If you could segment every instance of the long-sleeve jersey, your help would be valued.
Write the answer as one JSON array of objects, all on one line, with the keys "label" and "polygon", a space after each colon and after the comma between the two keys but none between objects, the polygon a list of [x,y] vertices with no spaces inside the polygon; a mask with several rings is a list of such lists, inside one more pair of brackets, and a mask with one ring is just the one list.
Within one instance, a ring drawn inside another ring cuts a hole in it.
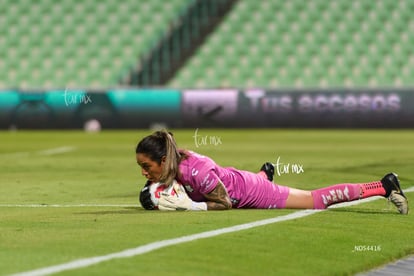
[{"label": "long-sleeve jersey", "polygon": [[226,188],[232,202],[233,208],[256,208],[260,209],[275,208],[284,208],[289,192],[289,188],[284,186],[274,184],[274,183],[255,173],[236,169],[232,167],[222,167],[218,165],[210,158],[188,150],[186,159],[180,161],[179,168],[180,173],[177,179],[185,188],[191,199],[198,202],[207,201],[204,195],[209,193],[214,190],[219,182],[223,183]]}]

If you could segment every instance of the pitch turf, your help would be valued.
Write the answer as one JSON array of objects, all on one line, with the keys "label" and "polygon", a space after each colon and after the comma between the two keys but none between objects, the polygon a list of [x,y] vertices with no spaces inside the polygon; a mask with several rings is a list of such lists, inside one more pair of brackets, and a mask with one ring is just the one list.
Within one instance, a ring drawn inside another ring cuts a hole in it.
[{"label": "pitch turf", "polygon": [[[77,132],[44,132],[19,131],[0,133],[0,276],[66,263],[78,259],[105,255],[159,241],[290,214],[297,210],[234,210],[218,212],[170,212],[145,211],[138,205],[137,194],[145,182],[135,161],[134,149],[138,140],[152,131],[106,131],[96,134]],[[352,274],[381,265],[414,252],[414,221],[411,214],[404,216],[397,214],[395,208],[382,199],[354,206],[334,209],[295,219],[171,246],[133,257],[111,260],[83,268],[63,271],[57,275],[282,275],[337,275]],[[264,161],[280,162],[284,165],[290,164],[287,173],[275,177],[275,182],[304,189],[312,189],[338,183],[377,180],[390,171],[398,172],[404,189],[414,186],[413,164],[414,160],[414,131],[404,130],[240,130],[195,129],[189,130],[173,130],[179,146],[208,155],[224,166],[233,166],[241,169],[257,171]],[[408,193],[409,202],[414,202],[414,193]]]}]

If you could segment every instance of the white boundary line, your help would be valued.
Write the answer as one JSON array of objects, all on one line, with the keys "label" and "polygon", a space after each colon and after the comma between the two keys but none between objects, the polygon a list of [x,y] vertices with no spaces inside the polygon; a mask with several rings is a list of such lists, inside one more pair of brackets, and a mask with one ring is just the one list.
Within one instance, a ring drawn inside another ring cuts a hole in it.
[{"label": "white boundary line", "polygon": [[0,204],[0,208],[6,207],[13,208],[13,207],[20,208],[48,208],[46,207],[55,208],[67,208],[88,207],[136,207],[140,207],[140,205],[135,204]]},{"label": "white boundary line", "polygon": [[[196,240],[218,236],[223,234],[230,233],[266,225],[300,218],[312,215],[316,213],[326,211],[324,210],[302,210],[290,214],[269,219],[266,219],[219,229],[166,240],[159,241],[114,253],[98,256],[80,259],[65,263],[42,268],[15,274],[10,276],[39,276],[48,275],[65,271],[86,267],[103,262],[115,259],[126,258],[144,254],[162,248],[178,244],[189,242]],[[355,205],[376,200],[384,197],[372,197],[366,199],[338,204],[338,207],[342,207]],[[409,189],[404,190],[404,192],[414,192],[414,187],[410,187]]]},{"label": "white boundary line", "polygon": [[[64,146],[60,147],[41,150],[33,152],[33,154],[44,155],[48,156],[49,155],[53,155],[60,154],[68,152],[73,151],[77,148],[76,147],[70,146]],[[18,152],[4,153],[0,154],[0,157],[11,157],[9,158],[16,157],[25,157],[29,156],[32,152],[27,151],[25,152]]]},{"label": "white boundary line", "polygon": [[69,146],[62,146],[64,147],[60,147],[43,150],[41,151],[37,151],[37,154],[42,155],[51,155],[60,154],[72,151],[76,149],[75,147]]},{"label": "white boundary line", "polygon": [[14,158],[21,157],[26,157],[31,153],[27,152],[12,152],[10,153],[4,153],[0,154],[0,158],[3,157],[7,157],[11,158],[16,157]]},{"label": "white boundary line", "polygon": [[114,259],[131,257],[143,254],[165,247],[188,242],[200,239],[212,237],[227,233],[235,232],[269,224],[294,219],[303,217],[322,211],[320,210],[302,210],[304,211],[295,212],[284,216],[243,224],[233,226],[186,236],[165,240],[155,242],[137,247],[106,255],[80,259],[66,263],[25,272],[12,275],[13,276],[34,276],[47,275],[73,269],[76,269],[89,266]]},{"label": "white boundary line", "polygon": [[[71,208],[94,207],[120,207],[118,208],[127,207],[141,207],[140,205],[134,204],[94,204],[89,204],[0,204],[0,208],[6,208],[4,207],[14,208],[48,208],[46,207],[53,208]],[[337,204],[329,207],[329,209],[333,208],[337,208],[355,205],[366,202],[372,201],[383,197],[373,197],[358,201],[346,202]],[[404,192],[408,193],[410,192],[414,192],[414,186],[404,190]]]}]

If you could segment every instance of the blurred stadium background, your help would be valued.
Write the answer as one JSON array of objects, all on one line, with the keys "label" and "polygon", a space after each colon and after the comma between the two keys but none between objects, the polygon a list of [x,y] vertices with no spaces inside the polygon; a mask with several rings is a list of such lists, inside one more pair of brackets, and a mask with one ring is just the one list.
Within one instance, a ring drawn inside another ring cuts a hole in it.
[{"label": "blurred stadium background", "polygon": [[[376,1],[354,0],[294,0],[290,1],[272,0],[257,1],[249,0],[161,0],[139,1],[128,0],[54,1],[50,0],[28,1],[0,0],[0,47],[3,54],[0,63],[0,128],[78,128],[91,118],[98,119],[104,127],[146,127],[155,123],[165,123],[173,127],[200,126],[231,126],[235,118],[251,117],[252,111],[261,113],[260,120],[235,126],[262,126],[269,127],[290,126],[289,118],[295,118],[296,126],[337,126],[412,127],[413,123],[412,114],[414,69],[414,0],[380,0]],[[318,113],[308,120],[303,121],[303,111]],[[153,119],[153,110],[163,110],[163,115]],[[265,119],[269,116],[283,118],[279,120]],[[322,119],[332,116],[332,121],[327,122]],[[172,92],[166,98],[164,92]]]},{"label": "blurred stadium background", "polygon": [[[282,127],[317,128],[414,128],[414,0],[121,0],[93,0],[83,1],[61,0],[0,0],[0,130],[2,145],[2,203],[23,204],[128,203],[137,204],[137,183],[142,186],[145,179],[137,173],[135,161],[131,159],[131,144],[146,131],[114,131],[95,136],[74,132],[49,131],[7,132],[18,129],[141,129],[163,127],[188,129],[175,132],[184,145],[191,145],[199,128],[278,128]],[[286,271],[313,275],[350,273],[371,268],[412,253],[412,237],[407,234],[412,220],[390,215],[390,209],[384,210],[380,202],[372,202],[366,210],[327,212],[308,220],[262,230],[260,235],[249,233],[221,240],[231,243],[232,253],[206,244],[207,251],[220,253],[211,257],[226,261],[209,267],[213,274],[234,273],[234,267],[249,275],[262,271],[274,273],[268,264],[272,262]],[[94,256],[169,237],[275,216],[273,211],[203,214],[203,218],[173,214],[182,222],[166,235],[163,223],[170,225],[171,219],[153,219],[153,215],[135,209],[115,210],[110,207],[87,207],[86,211],[59,209],[10,207],[2,210],[4,230],[1,274],[66,262],[84,256]],[[387,130],[375,132],[271,131],[216,131],[225,142],[224,150],[211,147],[200,149],[201,153],[213,153],[219,162],[249,170],[273,153],[268,144],[275,143],[275,153],[306,163],[307,176],[284,176],[283,181],[304,189],[343,178],[360,181],[397,168],[405,187],[411,186],[412,132]],[[201,264],[209,264],[199,252],[199,247],[190,245],[176,258],[165,258],[162,266],[154,255],[143,256],[146,266],[140,270],[153,272],[173,268],[179,274],[199,274]],[[96,274],[137,273],[135,261],[88,268]],[[350,250],[365,243],[384,246],[382,253],[355,254]],[[249,261],[240,257],[247,243],[252,246],[253,257],[265,262]],[[395,225],[403,225],[398,240],[389,239],[395,232]],[[280,246],[280,239],[274,239],[274,232],[283,237],[293,237]],[[251,158],[236,160],[241,148]],[[378,232],[378,218],[388,222]],[[74,152],[54,157],[55,153],[70,151]],[[187,260],[184,266],[176,266],[177,261]],[[285,214],[290,210],[279,210],[277,215]],[[135,214],[140,216],[139,220],[130,219]],[[317,234],[309,241],[309,232]],[[321,233],[321,220],[326,227]],[[201,260],[186,259],[190,255]],[[153,229],[163,231],[159,236]]]}]

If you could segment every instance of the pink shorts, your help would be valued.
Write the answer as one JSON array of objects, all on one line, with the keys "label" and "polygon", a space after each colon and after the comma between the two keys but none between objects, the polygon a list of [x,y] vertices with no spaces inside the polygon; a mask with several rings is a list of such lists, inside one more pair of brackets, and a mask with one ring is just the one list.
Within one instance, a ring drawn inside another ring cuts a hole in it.
[{"label": "pink shorts", "polygon": [[266,209],[273,209],[277,208],[280,209],[285,208],[287,199],[289,194],[290,188],[285,186],[275,184],[262,177],[257,174],[244,171],[238,171],[238,176],[240,176],[236,181],[239,185],[238,189],[234,189],[229,194],[232,199],[236,199],[237,203],[233,205],[233,208],[243,208]]},{"label": "pink shorts", "polygon": [[287,199],[290,191],[289,187],[278,185],[273,183],[271,188],[270,185],[267,190],[266,194],[260,202],[258,202],[257,206],[252,207],[254,208],[261,209],[281,209],[285,208]]}]

